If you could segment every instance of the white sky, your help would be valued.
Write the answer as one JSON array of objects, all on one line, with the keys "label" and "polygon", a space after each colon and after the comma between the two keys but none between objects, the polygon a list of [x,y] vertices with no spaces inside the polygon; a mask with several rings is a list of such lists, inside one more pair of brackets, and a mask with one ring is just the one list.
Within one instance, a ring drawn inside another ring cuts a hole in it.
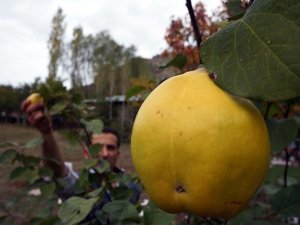
[{"label": "white sky", "polygon": [[[47,75],[48,55],[47,42],[51,29],[51,21],[58,8],[62,8],[67,26],[65,41],[68,41],[72,35],[73,28],[80,25],[82,27],[85,34],[95,34],[103,30],[108,30],[113,39],[117,42],[126,46],[135,45],[137,49],[137,55],[149,58],[160,53],[162,49],[166,46],[164,36],[166,29],[169,25],[171,16],[182,17],[187,14],[186,0],[150,0],[146,1],[138,0],[29,0],[0,0],[0,84],[8,84],[16,86],[26,83],[32,83],[36,77],[41,77],[43,81]],[[209,15],[221,5],[221,0],[202,0]],[[199,2],[194,0],[193,3]]]}]

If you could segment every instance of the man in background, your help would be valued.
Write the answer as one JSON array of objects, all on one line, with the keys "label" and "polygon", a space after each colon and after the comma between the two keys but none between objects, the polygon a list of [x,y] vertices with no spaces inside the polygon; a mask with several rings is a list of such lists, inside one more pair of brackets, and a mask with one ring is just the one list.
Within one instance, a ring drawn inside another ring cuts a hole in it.
[{"label": "man in background", "polygon": [[[45,166],[47,166],[53,171],[55,179],[63,186],[63,190],[58,193],[61,198],[65,199],[75,194],[75,183],[79,178],[79,174],[74,171],[70,163],[66,163],[62,152],[58,145],[57,141],[55,138],[51,120],[44,110],[45,107],[43,103],[39,103],[31,104],[30,100],[26,100],[22,102],[21,109],[27,116],[27,120],[31,125],[35,126],[40,133],[44,141],[42,147],[41,153]],[[92,144],[100,144],[101,148],[97,156],[99,160],[107,160],[110,165],[112,173],[118,174],[122,174],[123,170],[116,166],[120,155],[120,136],[115,130],[105,127],[100,134],[93,134],[91,140]],[[133,194],[130,199],[131,203],[136,203],[139,199],[141,188],[138,184],[128,184],[127,188],[131,190]],[[112,200],[108,193],[106,193],[103,198],[101,205],[102,206],[106,203]]]}]

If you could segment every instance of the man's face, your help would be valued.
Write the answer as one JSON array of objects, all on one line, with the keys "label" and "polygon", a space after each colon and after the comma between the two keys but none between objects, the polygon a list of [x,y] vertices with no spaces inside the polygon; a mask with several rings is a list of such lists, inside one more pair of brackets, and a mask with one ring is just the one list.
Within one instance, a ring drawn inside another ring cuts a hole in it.
[{"label": "man's face", "polygon": [[117,138],[114,134],[108,133],[103,133],[101,134],[94,134],[92,137],[92,144],[100,144],[102,145],[102,149],[99,151],[98,158],[108,160],[112,168],[116,166],[118,158],[120,154],[120,152],[117,145]]}]

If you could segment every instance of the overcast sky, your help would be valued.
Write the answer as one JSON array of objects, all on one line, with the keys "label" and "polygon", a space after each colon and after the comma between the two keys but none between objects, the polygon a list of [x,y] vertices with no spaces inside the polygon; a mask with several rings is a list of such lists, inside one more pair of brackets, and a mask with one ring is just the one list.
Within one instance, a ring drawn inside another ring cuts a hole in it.
[{"label": "overcast sky", "polygon": [[[8,84],[16,86],[26,83],[32,83],[36,77],[41,77],[43,81],[47,75],[48,55],[47,42],[51,29],[51,21],[60,6],[64,13],[67,26],[66,35],[66,42],[70,39],[74,27],[79,26],[83,28],[85,34],[95,34],[103,30],[108,30],[112,37],[117,42],[126,46],[133,45],[137,46],[137,55],[149,58],[161,52],[165,46],[164,36],[166,29],[170,23],[171,16],[182,17],[187,14],[187,9],[185,5],[185,0],[74,0],[0,0],[0,84]],[[202,0],[206,7],[208,13],[215,11],[221,4],[221,0]],[[198,1],[193,0],[193,5]]]}]

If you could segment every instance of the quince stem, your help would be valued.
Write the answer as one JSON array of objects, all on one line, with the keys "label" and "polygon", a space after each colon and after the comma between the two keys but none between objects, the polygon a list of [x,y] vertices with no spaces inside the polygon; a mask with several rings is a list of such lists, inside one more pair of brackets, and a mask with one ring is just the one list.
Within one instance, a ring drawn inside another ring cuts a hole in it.
[{"label": "quince stem", "polygon": [[201,65],[202,63],[201,56],[199,50],[200,50],[200,46],[202,41],[200,30],[198,26],[198,25],[194,12],[191,2],[191,0],[186,0],[186,6],[188,9],[188,10],[190,17],[194,33],[197,44],[198,53],[199,57],[199,61]]}]

